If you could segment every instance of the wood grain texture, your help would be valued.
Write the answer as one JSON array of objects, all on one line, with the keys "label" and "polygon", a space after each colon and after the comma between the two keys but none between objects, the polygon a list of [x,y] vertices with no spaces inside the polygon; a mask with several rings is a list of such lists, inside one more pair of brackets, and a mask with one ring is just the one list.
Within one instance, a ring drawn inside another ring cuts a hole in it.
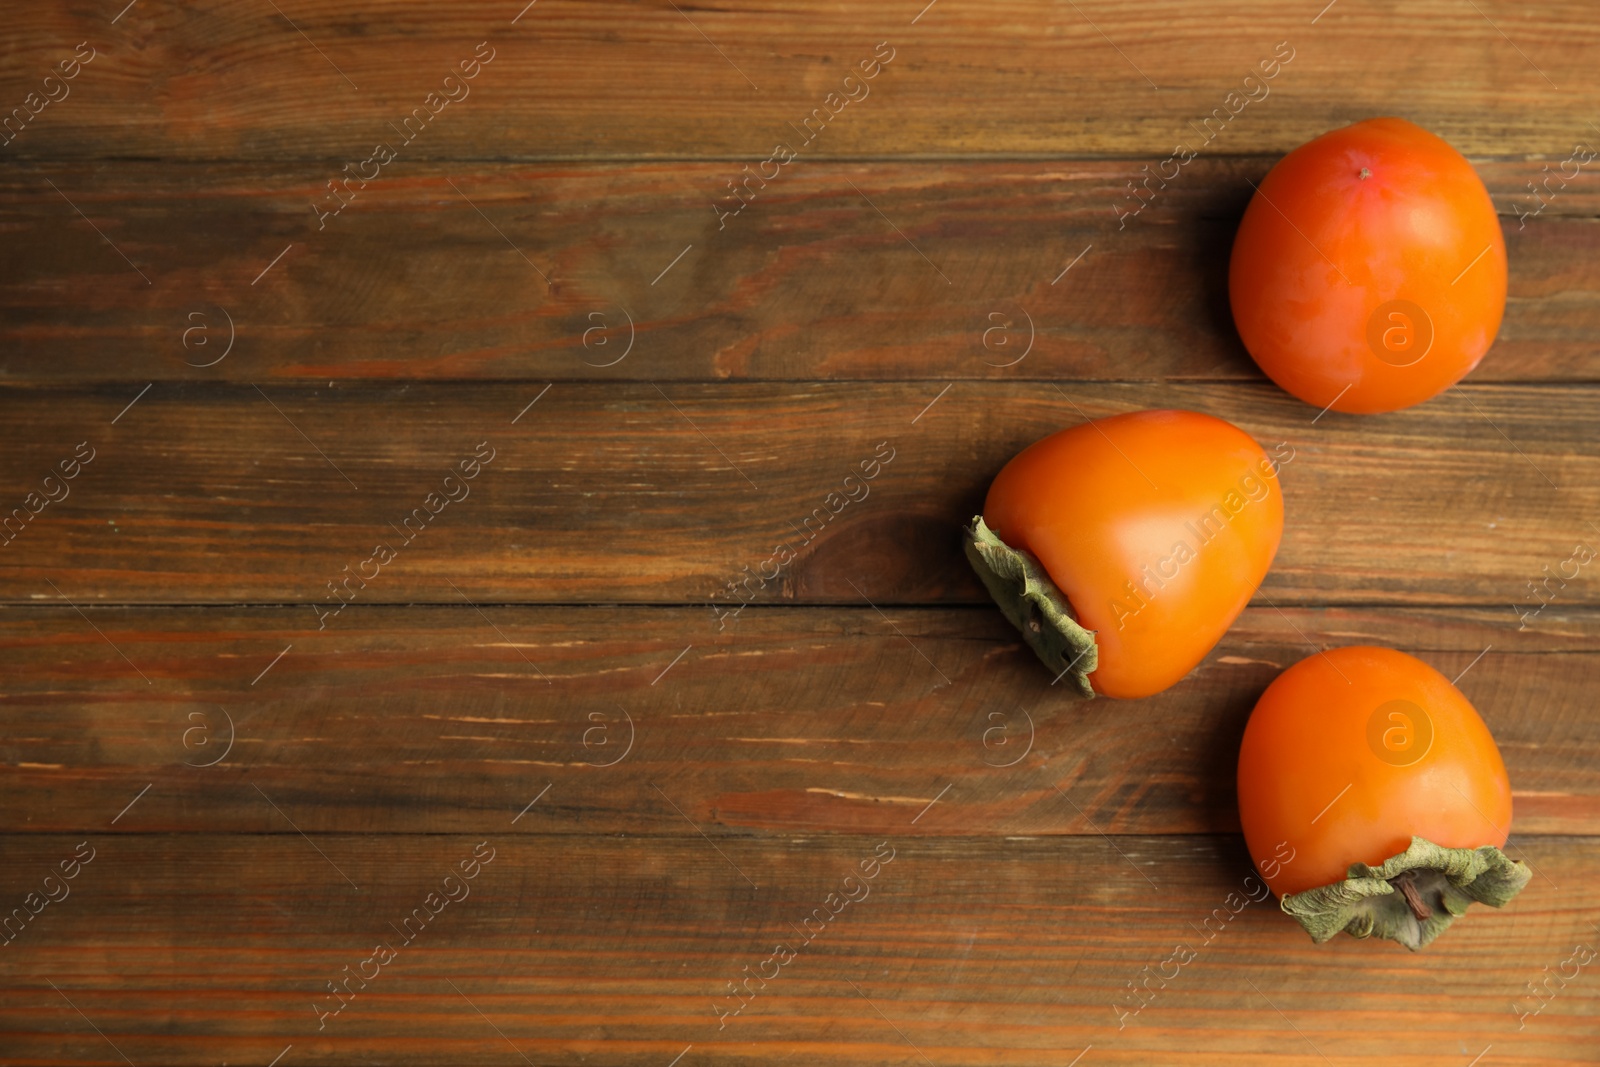
[{"label": "wood grain texture", "polygon": [[[15,4],[0,21],[0,906],[0,1061],[10,1064],[876,1065],[1578,1067],[1600,1048],[1600,977],[1559,977],[1600,941],[1600,588],[1574,559],[1600,536],[1600,180],[1549,175],[1600,138],[1592,105],[1600,22],[1585,0],[1354,0],[1200,5],[1174,0],[820,2],[204,0],[183,4]],[[1157,698],[1083,703],[1058,690],[983,595],[956,535],[1002,463],[1034,439],[1084,419],[1142,407],[1191,407],[1235,421],[1285,461],[1286,539],[1256,602],[1193,675]],[[1394,645],[1454,677],[1498,737],[1514,788],[1514,854],[1537,874],[1504,913],[1477,909],[1425,953],[1343,939],[1320,947],[1251,890],[1231,774],[1247,712],[1276,673],[1319,647]],[[1501,339],[1466,386],[1389,417],[1319,415],[1261,379],[1230,325],[1225,260],[1251,185],[1285,152],[1328,129],[1385,112],[1409,116],[1469,154],[1502,214],[1512,275]],[[1127,186],[1182,145],[1199,152],[1136,218]],[[380,939],[400,950],[336,1017],[329,983],[363,967]],[[455,904],[431,897],[479,842],[496,851]],[[828,97],[878,44],[889,60],[854,103]],[[448,106],[426,99],[473,50],[493,57]],[[1281,43],[1292,52],[1257,100],[1228,97]],[[766,985],[729,996],[782,942],[799,951]],[[863,860],[891,848],[863,900],[839,906]],[[799,158],[732,198],[783,140]],[[68,883],[44,878],[81,845],[96,852]],[[396,157],[336,193],[329,181],[367,168],[380,139]],[[763,585],[747,575],[769,569],[781,542],[799,552]],[[813,940],[799,927],[831,902],[841,910]],[[45,81],[82,41],[93,60]],[[837,496],[868,465],[865,499]]]},{"label": "wood grain texture", "polygon": [[[717,850],[695,834],[661,839],[513,836],[504,816],[465,836],[122,834],[1,839],[0,892],[17,901],[82,840],[96,851],[62,902],[50,905],[4,949],[0,1025],[12,1061],[84,1064],[133,1063],[266,1063],[292,1043],[286,1063],[375,1059],[390,1063],[554,1064],[685,1065],[784,1062],[842,1064],[1064,1064],[1093,1045],[1083,1064],[1305,1065],[1374,1060],[1417,1067],[1465,1062],[1491,1044],[1493,1063],[1546,1066],[1592,1064],[1600,986],[1586,967],[1534,1017],[1526,985],[1596,940],[1600,840],[1527,837],[1514,844],[1542,874],[1503,912],[1476,908],[1424,954],[1346,938],[1318,947],[1270,902],[1239,904],[1253,890],[1247,861],[1232,838],[904,839],[900,835],[723,840]],[[405,945],[400,925],[482,841],[494,858]],[[718,996],[737,1007],[727,985],[759,972],[781,942],[795,954],[719,1029]],[[337,1006],[327,987],[349,967],[372,978],[321,1031],[315,1005]],[[856,895],[804,942],[803,920],[846,893]],[[361,964],[381,941],[397,951],[384,968]],[[1135,987],[1148,982],[1143,1009],[1124,1017]],[[884,858],[868,883],[858,879],[882,842]]]},{"label": "wood grain texture", "polygon": [[885,41],[895,56],[858,103],[847,105],[809,149],[828,156],[1166,153],[1245,85],[1244,79],[1283,44],[1290,60],[1215,137],[1214,151],[1279,153],[1335,125],[1376,114],[1407,114],[1471,153],[1564,153],[1592,132],[1581,119],[1600,33],[1584,0],[1519,4],[1345,0],[1319,17],[1325,3],[1252,0],[1219,9],[1173,0],[1102,0],[1074,7],[1041,0],[997,0],[979,5],[917,0],[870,6],[780,0],[690,7],[632,0],[543,0],[530,10],[516,0],[474,0],[442,6],[363,0],[327,5],[288,0],[269,5],[207,0],[180,9],[142,2],[115,22],[100,8],[41,5],[14,13],[0,32],[5,106],[21,103],[81,40],[100,54],[76,76],[67,99],[45,107],[3,151],[32,158],[360,159],[485,41],[495,52],[462,101],[445,107],[405,150],[406,158],[763,158],[783,139]]},{"label": "wood grain texture", "polygon": [[1166,693],[1139,702],[1083,701],[1060,690],[995,610],[972,609],[749,608],[722,633],[703,609],[461,607],[352,608],[323,633],[295,609],[96,609],[85,614],[43,607],[0,612],[0,657],[11,678],[0,714],[0,804],[12,832],[96,832],[148,785],[118,831],[267,833],[286,826],[256,792],[261,789],[305,832],[464,833],[515,815],[548,786],[549,792],[507,833],[671,835],[694,825],[709,835],[875,833],[920,836],[1162,834],[1238,831],[1232,773],[1248,711],[1273,677],[1317,648],[1376,643],[1413,652],[1459,683],[1497,735],[1513,785],[1519,833],[1591,834],[1600,815],[1600,723],[1583,709],[1600,681],[1600,614],[1548,609],[1521,633],[1504,612],[1350,609],[1251,609],[1191,676]]},{"label": "wood grain texture", "polygon": [[[1200,158],[1132,218],[1127,182],[1152,160],[817,163],[749,191],[750,205],[729,219],[731,164],[563,165],[409,164],[362,189],[339,216],[319,221],[314,204],[329,205],[327,166],[116,164],[0,168],[0,278],[0,380],[14,382],[424,379],[577,380],[879,379],[1262,379],[1235,335],[1227,298],[1227,259],[1239,217],[1272,158]],[[1478,167],[1503,214],[1512,276],[1502,335],[1471,382],[1600,379],[1600,228],[1600,181],[1586,172],[1532,194],[1527,183],[1545,180],[1546,162],[1482,161]]]},{"label": "wood grain texture", "polygon": [[[699,385],[620,383],[493,385],[341,383],[327,388],[171,385],[65,390],[14,390],[0,441],[15,506],[83,441],[97,451],[62,501],[48,505],[5,545],[0,597],[18,603],[62,595],[76,602],[292,602],[332,610],[341,602],[739,603],[752,596],[768,602],[986,603],[959,549],[958,527],[978,511],[993,474],[1026,444],[1084,419],[1147,406],[1199,409],[1233,421],[1282,458],[1288,520],[1282,549],[1261,593],[1273,603],[1465,604],[1537,607],[1531,588],[1599,533],[1600,487],[1592,428],[1600,412],[1600,390],[1592,386],[1463,387],[1407,412],[1369,417],[1318,413],[1267,385],[982,383],[845,383]],[[492,456],[458,504],[443,503],[446,475],[481,446]],[[1579,572],[1545,594],[1575,605],[1600,603],[1600,589]],[[844,479],[864,468],[877,474],[850,503]],[[773,571],[780,542],[799,557]],[[371,563],[381,544],[397,555],[384,566]],[[759,570],[769,582],[728,589]]]}]

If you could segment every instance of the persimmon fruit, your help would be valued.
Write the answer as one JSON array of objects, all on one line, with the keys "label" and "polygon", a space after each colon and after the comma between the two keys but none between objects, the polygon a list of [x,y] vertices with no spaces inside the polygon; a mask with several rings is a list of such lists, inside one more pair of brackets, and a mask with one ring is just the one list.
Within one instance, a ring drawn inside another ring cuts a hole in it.
[{"label": "persimmon fruit", "polygon": [[1262,179],[1240,222],[1230,262],[1229,291],[1234,320],[1244,345],[1261,369],[1287,392],[1317,407],[1359,413],[1392,411],[1422,402],[1455,384],[1479,363],[1495,339],[1506,304],[1507,260],[1502,229],[1490,196],[1471,164],[1443,139],[1401,118],[1374,118],[1326,133],[1289,153]]},{"label": "persimmon fruit", "polygon": [[967,554],[995,600],[1046,665],[1085,696],[1140,697],[1167,689],[1199,664],[1241,612],[1269,570],[1283,533],[1283,500],[1277,477],[1279,464],[1248,434],[1224,420],[1191,411],[1151,410],[1121,414],[1076,425],[1034,443],[1009,461],[991,483],[982,511],[968,530]]},{"label": "persimmon fruit", "polygon": [[1358,937],[1384,936],[1416,949],[1428,944],[1474,901],[1502,907],[1528,882],[1529,868],[1503,855],[1512,817],[1511,790],[1503,760],[1487,725],[1464,695],[1432,666],[1389,647],[1350,646],[1313,654],[1285,670],[1262,694],[1245,729],[1238,764],[1238,808],[1247,846],[1269,888],[1319,942],[1344,930]]}]

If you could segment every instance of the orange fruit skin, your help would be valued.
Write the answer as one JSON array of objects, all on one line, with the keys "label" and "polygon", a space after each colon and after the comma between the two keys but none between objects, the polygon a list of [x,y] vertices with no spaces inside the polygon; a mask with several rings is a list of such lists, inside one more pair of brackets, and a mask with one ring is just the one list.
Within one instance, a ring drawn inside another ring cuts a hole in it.
[{"label": "orange fruit skin", "polygon": [[[1446,847],[1504,846],[1511,822],[1512,795],[1505,767],[1493,736],[1470,702],[1442,674],[1410,655],[1383,647],[1351,646],[1314,654],[1284,671],[1262,694],[1245,729],[1238,765],[1239,813],[1248,849],[1270,888],[1281,897],[1342,880],[1353,861],[1376,865],[1405,849],[1414,834]],[[1388,718],[1396,701],[1409,721]]]},{"label": "orange fruit skin", "polygon": [[1475,368],[1496,338],[1505,307],[1507,270],[1503,232],[1490,196],[1469,162],[1445,141],[1402,118],[1373,118],[1326,134],[1288,153],[1263,179],[1242,218],[1231,255],[1229,287],[1233,316],[1243,344],[1265,373],[1286,391],[1315,407],[1361,413],[1392,411],[1420,403],[1450,387]]},{"label": "orange fruit skin", "polygon": [[[1097,632],[1098,664],[1089,681],[1098,694],[1115,697],[1144,697],[1172,686],[1205,657],[1243,609],[1269,569],[1282,537],[1283,502],[1274,464],[1251,436],[1224,420],[1190,411],[1139,411],[1073,426],[1033,444],[1013,458],[994,479],[983,508],[984,520],[1002,540],[1037,557],[1068,601],[1081,625]],[[1175,547],[1187,544],[1192,558],[1179,560]]]}]

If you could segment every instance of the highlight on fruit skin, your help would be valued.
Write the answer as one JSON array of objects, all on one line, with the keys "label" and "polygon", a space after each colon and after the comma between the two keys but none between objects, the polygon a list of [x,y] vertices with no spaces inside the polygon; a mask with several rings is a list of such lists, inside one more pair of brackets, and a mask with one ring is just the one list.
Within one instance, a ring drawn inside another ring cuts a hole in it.
[{"label": "highlight on fruit skin", "polygon": [[1435,669],[1410,655],[1382,647],[1352,646],[1315,653],[1287,669],[1264,691],[1246,726],[1238,760],[1239,815],[1251,856],[1282,907],[1320,944],[1342,931],[1359,938],[1384,937],[1416,951],[1433,941],[1475,902],[1503,908],[1529,882],[1532,871],[1503,854],[1512,819],[1511,788],[1501,755],[1490,731],[1466,697]]},{"label": "highlight on fruit skin", "polygon": [[1356,413],[1388,412],[1418,404],[1449,388],[1476,367],[1496,338],[1507,300],[1507,258],[1502,228],[1490,195],[1471,164],[1443,139],[1403,118],[1372,118],[1327,133],[1289,152],[1261,181],[1240,222],[1229,266],[1229,295],[1234,321],[1244,346],[1263,371],[1283,389],[1316,408]]},{"label": "highlight on fruit skin", "polygon": [[981,512],[966,531],[966,554],[993,598],[1050,671],[1085,696],[1138,697],[1158,692],[1181,680],[1209,652],[1244,608],[1269,570],[1283,533],[1283,501],[1277,477],[1281,459],[1271,458],[1252,437],[1223,419],[1190,411],[1152,410],[1125,413],[1076,425],[1039,440],[1015,456],[994,478]]}]

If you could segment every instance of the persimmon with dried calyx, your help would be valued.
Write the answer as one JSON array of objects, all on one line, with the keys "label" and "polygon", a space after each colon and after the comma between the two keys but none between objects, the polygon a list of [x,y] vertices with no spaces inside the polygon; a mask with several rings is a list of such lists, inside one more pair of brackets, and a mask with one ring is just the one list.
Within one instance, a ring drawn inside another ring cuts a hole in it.
[{"label": "persimmon with dried calyx", "polygon": [[966,536],[966,554],[1003,612],[1058,680],[1066,676],[1083,696],[1139,697],[1161,691],[1179,681],[1210,651],[1243,609],[1269,570],[1282,536],[1283,502],[1277,479],[1278,464],[1247,433],[1218,418],[1190,411],[1151,410],[1116,415],[1064,429],[1026,448],[1000,470]]},{"label": "persimmon with dried calyx", "polygon": [[1478,364],[1496,337],[1506,303],[1507,263],[1502,228],[1487,190],[1469,162],[1443,139],[1401,118],[1374,118],[1330,132],[1290,152],[1263,178],[1240,223],[1231,256],[1229,290],[1234,319],[1244,345],[1263,371],[1285,390],[1316,407],[1348,412],[1386,412],[1417,404],[1450,387]]},{"label": "persimmon with dried calyx", "polygon": [[1511,790],[1500,752],[1486,725],[1466,697],[1430,665],[1389,648],[1354,646],[1317,653],[1287,669],[1268,687],[1253,710],[1242,740],[1238,769],[1239,813],[1250,854],[1282,905],[1320,944],[1341,932],[1392,939],[1414,950],[1429,944],[1474,902],[1503,907],[1526,885],[1532,871],[1502,854],[1512,818]]}]

